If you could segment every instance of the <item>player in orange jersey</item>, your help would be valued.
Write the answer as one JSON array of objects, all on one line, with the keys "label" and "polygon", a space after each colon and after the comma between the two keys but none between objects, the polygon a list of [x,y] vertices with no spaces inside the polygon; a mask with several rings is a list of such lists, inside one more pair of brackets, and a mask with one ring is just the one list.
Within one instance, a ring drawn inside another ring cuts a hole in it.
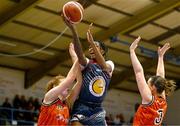
[{"label": "player in orange jersey", "polygon": [[175,88],[175,83],[174,81],[166,80],[165,77],[164,63],[163,58],[165,53],[170,47],[169,43],[166,43],[161,49],[159,46],[158,51],[158,64],[156,74],[156,76],[153,76],[146,82],[143,69],[136,55],[135,50],[136,49],[141,38],[139,37],[131,44],[130,49],[130,54],[131,60],[135,74],[136,79],[139,91],[142,98],[142,103],[139,107],[135,115],[133,123],[134,126],[143,126],[148,125],[153,126],[157,126],[161,125],[162,121],[167,109],[166,95],[169,95]]},{"label": "player in orange jersey", "polygon": [[[76,53],[75,53],[73,44],[70,44],[69,51],[72,59],[74,63],[69,72],[66,78],[62,76],[58,76],[54,77],[51,81],[49,81],[47,88],[47,93],[46,93],[42,104],[38,121],[38,126],[45,125],[67,125],[69,120],[69,111],[71,108],[74,102],[79,94],[81,86],[82,79],[80,69],[77,58]],[[73,85],[75,78],[77,78],[77,82],[76,83],[72,89],[70,93],[69,90]]]}]

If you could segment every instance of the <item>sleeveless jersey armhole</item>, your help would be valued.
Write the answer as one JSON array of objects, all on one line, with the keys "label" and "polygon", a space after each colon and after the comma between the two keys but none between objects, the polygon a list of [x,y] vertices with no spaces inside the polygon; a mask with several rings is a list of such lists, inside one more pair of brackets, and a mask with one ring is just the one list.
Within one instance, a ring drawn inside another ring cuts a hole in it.
[{"label": "sleeveless jersey armhole", "polygon": [[45,106],[50,106],[54,104],[59,100],[60,100],[58,97],[57,99],[50,103],[46,103],[42,102],[42,105]]},{"label": "sleeveless jersey armhole", "polygon": [[152,105],[155,99],[155,98],[152,94],[152,99],[149,103],[145,104],[141,104],[144,106],[148,106]]}]

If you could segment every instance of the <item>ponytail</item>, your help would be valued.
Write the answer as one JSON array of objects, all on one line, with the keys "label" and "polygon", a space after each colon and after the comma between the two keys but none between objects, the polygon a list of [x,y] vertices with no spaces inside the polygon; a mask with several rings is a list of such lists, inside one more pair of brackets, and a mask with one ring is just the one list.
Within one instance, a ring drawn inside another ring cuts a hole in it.
[{"label": "ponytail", "polygon": [[165,93],[167,96],[171,95],[174,91],[176,87],[175,83],[176,85],[175,81],[171,80],[166,80],[165,87]]}]

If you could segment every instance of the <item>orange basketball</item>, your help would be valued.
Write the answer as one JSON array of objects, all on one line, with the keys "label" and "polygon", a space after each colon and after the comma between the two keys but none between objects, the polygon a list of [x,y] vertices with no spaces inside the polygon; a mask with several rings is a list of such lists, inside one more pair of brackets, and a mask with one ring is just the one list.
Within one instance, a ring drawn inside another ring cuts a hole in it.
[{"label": "orange basketball", "polygon": [[64,15],[66,19],[68,19],[71,23],[76,24],[80,22],[81,22],[82,18],[83,18],[83,14],[84,10],[81,4],[75,1],[69,1],[71,2],[67,2],[63,7],[63,15]]}]

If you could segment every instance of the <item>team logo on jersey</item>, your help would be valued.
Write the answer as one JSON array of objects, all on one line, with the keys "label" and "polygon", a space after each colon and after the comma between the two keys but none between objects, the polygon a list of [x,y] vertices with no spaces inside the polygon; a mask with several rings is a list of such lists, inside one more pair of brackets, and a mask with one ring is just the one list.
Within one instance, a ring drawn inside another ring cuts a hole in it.
[{"label": "team logo on jersey", "polygon": [[91,80],[89,87],[91,94],[92,94],[97,97],[98,97],[102,96],[105,90],[105,81],[103,77],[99,76],[95,77],[95,78]]}]

